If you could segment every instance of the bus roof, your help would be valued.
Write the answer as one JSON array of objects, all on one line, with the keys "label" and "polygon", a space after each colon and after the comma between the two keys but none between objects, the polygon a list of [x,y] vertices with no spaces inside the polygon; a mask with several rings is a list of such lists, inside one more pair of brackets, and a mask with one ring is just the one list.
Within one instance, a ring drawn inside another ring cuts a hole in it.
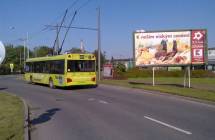
[{"label": "bus roof", "polygon": [[54,60],[60,60],[64,59],[77,60],[95,60],[95,58],[94,54],[87,53],[89,54],[66,54],[60,55],[50,56],[42,57],[30,58],[25,61],[28,62],[41,61]]}]

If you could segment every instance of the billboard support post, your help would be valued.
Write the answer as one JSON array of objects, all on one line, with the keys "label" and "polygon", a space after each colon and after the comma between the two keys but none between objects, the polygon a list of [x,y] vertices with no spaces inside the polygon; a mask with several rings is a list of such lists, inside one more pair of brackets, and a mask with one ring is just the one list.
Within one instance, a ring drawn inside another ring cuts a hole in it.
[{"label": "billboard support post", "polygon": [[153,74],[153,86],[155,86],[155,76],[154,71],[155,73],[155,68],[154,67],[152,68]]},{"label": "billboard support post", "polygon": [[186,86],[186,79],[187,75],[186,77],[187,72],[187,68],[185,68],[184,75],[184,89]]},{"label": "billboard support post", "polygon": [[191,86],[191,82],[190,77],[191,77],[190,70],[190,66],[186,66],[184,74],[184,87],[187,87],[187,77],[188,79],[188,88],[192,87]]},{"label": "billboard support post", "polygon": [[190,88],[191,87],[190,74],[190,66],[186,67],[188,68],[188,79],[189,77],[188,81],[189,79],[188,87]]}]

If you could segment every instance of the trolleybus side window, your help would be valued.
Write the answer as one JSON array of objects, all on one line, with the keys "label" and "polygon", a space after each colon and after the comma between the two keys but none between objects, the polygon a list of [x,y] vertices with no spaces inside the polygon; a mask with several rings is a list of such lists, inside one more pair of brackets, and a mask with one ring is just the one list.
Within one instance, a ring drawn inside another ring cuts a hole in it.
[{"label": "trolleybus side window", "polygon": [[49,61],[50,63],[50,73],[57,74],[64,74],[64,60],[57,60],[55,61]]},{"label": "trolleybus side window", "polygon": [[30,72],[30,66],[31,64],[30,63],[26,63],[25,68],[25,72]]},{"label": "trolleybus side window", "polygon": [[33,62],[27,62],[26,65],[25,71],[27,72],[42,73],[58,74],[64,74],[64,60],[55,60],[53,61],[49,61]]}]

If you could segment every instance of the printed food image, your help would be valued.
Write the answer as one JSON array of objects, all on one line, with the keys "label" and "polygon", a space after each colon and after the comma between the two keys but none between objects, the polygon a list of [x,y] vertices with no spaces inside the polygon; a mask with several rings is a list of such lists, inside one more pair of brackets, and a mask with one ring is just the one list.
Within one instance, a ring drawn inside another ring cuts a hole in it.
[{"label": "printed food image", "polygon": [[185,43],[178,41],[174,40],[171,42],[166,41],[168,40],[162,40],[159,44],[151,46],[139,46],[137,50],[136,51],[137,55],[136,56],[136,65],[159,65],[178,64],[186,64],[190,63],[190,46]]}]

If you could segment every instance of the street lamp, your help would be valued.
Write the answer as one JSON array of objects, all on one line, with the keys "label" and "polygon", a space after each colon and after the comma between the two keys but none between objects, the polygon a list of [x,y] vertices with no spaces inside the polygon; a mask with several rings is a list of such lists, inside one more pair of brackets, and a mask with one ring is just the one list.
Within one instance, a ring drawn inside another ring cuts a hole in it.
[{"label": "street lamp", "polygon": [[24,46],[24,53],[23,51],[24,59],[23,57],[24,69],[25,67],[26,53],[26,52],[25,48],[26,50],[26,46],[27,48],[27,58],[29,58],[29,52],[30,50],[27,46],[28,40],[28,31],[26,34],[26,38],[21,38],[18,40],[23,41],[23,46],[24,44],[23,48]]}]

